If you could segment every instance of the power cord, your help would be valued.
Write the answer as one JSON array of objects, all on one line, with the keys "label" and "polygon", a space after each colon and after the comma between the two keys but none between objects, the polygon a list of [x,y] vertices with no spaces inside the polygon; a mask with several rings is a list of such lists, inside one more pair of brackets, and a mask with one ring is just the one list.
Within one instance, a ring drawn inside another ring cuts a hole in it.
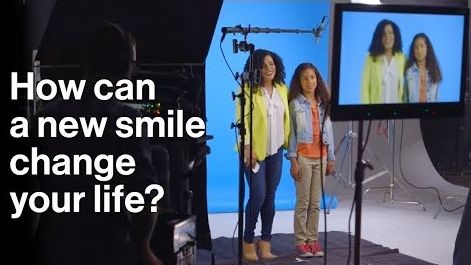
[{"label": "power cord", "polygon": [[240,87],[242,87],[242,85],[238,80],[237,76],[234,73],[228,62],[222,47],[222,41],[224,40],[221,40],[219,46],[220,46],[220,50],[224,60],[226,64],[226,65],[231,73],[232,76],[239,86]]},{"label": "power cord", "polygon": [[328,239],[327,232],[327,222],[326,205],[324,188],[323,179],[323,170],[322,163],[323,165],[323,160],[321,157],[321,192],[322,200],[324,208],[323,210],[324,222],[324,265],[327,265],[327,237]]},{"label": "power cord", "polygon": [[[219,43],[221,53],[225,63],[234,79],[234,80],[245,94],[246,98],[249,98],[249,95],[245,89],[243,89],[243,87],[241,83],[240,83],[236,74],[235,75],[229,63],[228,62],[222,47],[222,43],[223,39],[221,39],[220,44]],[[251,108],[252,112],[254,108],[254,104],[252,101],[251,103]],[[238,125],[241,120],[242,119],[238,119],[235,124],[236,125]],[[246,114],[245,114],[243,118],[247,117],[250,114],[248,113]],[[237,138],[236,136],[236,140],[237,142]],[[238,151],[240,151],[239,148]]]},{"label": "power cord", "polygon": [[[233,231],[231,244],[232,246],[232,251],[234,255],[234,257],[236,257],[238,256],[235,250],[234,242],[235,236],[236,231],[239,225],[239,224],[238,220],[235,226]],[[234,126],[235,138],[236,138],[236,142],[238,142],[237,137],[237,130]],[[239,146],[240,145],[236,144],[238,153],[240,154]],[[243,260],[242,263],[242,264],[246,264]],[[241,249],[240,251],[242,251]]]},{"label": "power cord", "polygon": [[232,250],[234,257],[237,257],[237,252],[236,254],[234,242],[236,230],[237,230],[238,226],[239,223],[237,222],[235,226],[233,231],[231,244],[232,246]]},{"label": "power cord", "polygon": [[403,141],[404,125],[404,121],[402,120],[401,132],[399,150],[399,164],[401,175],[408,185],[409,185],[416,189],[426,190],[429,189],[434,190],[437,195],[437,197],[441,206],[444,211],[449,212],[453,212],[462,208],[466,205],[464,203],[460,206],[453,209],[448,209],[444,206],[441,198],[440,193],[437,188],[432,186],[430,187],[420,187],[413,184],[407,179],[403,171],[402,162],[402,147]]},{"label": "power cord", "polygon": [[349,215],[348,224],[348,238],[349,246],[347,260],[347,265],[349,265],[351,256],[351,248],[352,250],[351,241],[351,220],[354,207],[356,203],[356,198],[354,195],[354,200],[353,198],[352,203]]},{"label": "power cord", "polygon": [[343,154],[342,159],[340,165],[340,171],[338,172],[341,172],[343,168],[345,160],[346,160],[347,155],[347,151],[349,147],[350,143],[350,140],[346,140],[345,135],[344,137],[340,143],[338,145],[335,151],[334,150],[334,154],[337,154],[338,152],[338,151],[343,143],[344,142],[346,141],[345,150]]},{"label": "power cord", "polygon": [[[242,88],[244,86],[239,82],[238,78],[238,75],[235,74],[230,65],[228,62],[222,47],[222,41],[221,39],[220,46],[220,50],[225,63],[234,79],[234,80],[238,85],[238,86]],[[249,94],[245,90],[244,88],[244,93],[249,99]],[[254,106],[253,103],[253,101],[251,104],[252,111]],[[247,113],[244,117],[248,115]]]}]

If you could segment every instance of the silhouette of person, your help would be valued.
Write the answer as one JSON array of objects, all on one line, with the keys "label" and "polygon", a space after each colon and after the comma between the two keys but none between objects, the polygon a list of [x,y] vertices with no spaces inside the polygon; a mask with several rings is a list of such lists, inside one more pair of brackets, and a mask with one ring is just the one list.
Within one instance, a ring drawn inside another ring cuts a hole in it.
[{"label": "silhouette of person", "polygon": [[470,252],[471,246],[471,192],[468,192],[467,199],[462,217],[460,226],[457,234],[453,256],[453,265],[464,265],[471,264],[471,250]]},{"label": "silhouette of person", "polygon": [[[59,205],[64,205],[63,193],[84,192],[85,196],[80,202],[80,211],[57,213],[50,208],[40,215],[36,236],[36,256],[39,264],[50,265],[96,265],[100,264],[127,265],[147,264],[158,265],[163,263],[153,254],[149,244],[158,213],[152,213],[147,205],[152,197],[143,194],[147,186],[157,182],[150,158],[150,146],[147,137],[118,138],[115,131],[115,121],[120,117],[128,117],[132,119],[141,116],[138,111],[113,98],[105,101],[99,100],[94,96],[93,87],[97,80],[108,79],[114,84],[121,79],[129,79],[133,71],[136,55],[136,44],[132,35],[117,24],[103,21],[92,35],[87,45],[84,71],[87,84],[81,100],[56,100],[47,104],[38,112],[37,116],[52,117],[58,122],[65,117],[72,117],[76,119],[83,116],[88,122],[93,116],[98,120],[108,118],[102,137],[93,136],[87,138],[79,129],[77,136],[70,138],[60,136],[52,138],[47,128],[44,137],[37,140],[38,153],[47,154],[51,159],[57,155],[66,155],[72,160],[73,156],[86,154],[93,159],[105,155],[113,155],[114,159],[123,154],[130,154],[135,159],[135,172],[127,177],[119,173],[115,168],[112,172],[113,176],[108,182],[98,178],[96,168],[111,169],[113,161],[107,159],[91,169],[86,166],[86,160],[73,165],[80,172],[61,175],[44,175],[38,176],[39,189],[50,196],[56,191],[59,198]],[[138,213],[127,212],[122,199],[118,212],[112,198],[109,212],[104,211],[105,196],[101,193],[99,201],[95,189],[97,185],[102,193],[107,188],[111,193],[116,185],[124,185],[124,193],[137,192],[145,196],[146,207]],[[32,130],[37,132],[39,126],[35,123]],[[95,204],[100,205],[100,211],[96,211]]]}]

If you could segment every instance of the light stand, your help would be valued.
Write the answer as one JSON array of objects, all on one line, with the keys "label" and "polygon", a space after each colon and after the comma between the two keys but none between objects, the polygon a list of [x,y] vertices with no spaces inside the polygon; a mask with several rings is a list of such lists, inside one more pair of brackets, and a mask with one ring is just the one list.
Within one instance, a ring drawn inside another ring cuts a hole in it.
[{"label": "light stand", "polygon": [[386,194],[389,194],[389,199],[391,204],[395,203],[410,204],[420,206],[425,212],[426,210],[424,205],[418,201],[399,201],[395,199],[394,193],[394,189],[397,184],[401,189],[412,197],[413,197],[407,190],[400,182],[395,180],[395,174],[394,170],[395,166],[395,119],[387,122],[390,124],[389,128],[390,144],[392,147],[391,155],[392,157],[392,169],[393,167],[392,173],[386,166],[385,170],[384,170],[370,177],[363,182],[364,184],[373,180],[381,176],[386,174],[390,175],[389,185],[385,186],[375,187],[371,187],[365,190],[364,195],[368,192],[372,190],[386,190],[384,197],[383,202],[386,202]]},{"label": "light stand", "polygon": [[[340,141],[336,148],[335,147],[334,153],[337,158],[337,154],[342,146],[345,145],[344,148],[340,166],[339,171],[334,171],[333,176],[336,177],[336,181],[334,194],[337,194],[339,182],[343,181],[353,189],[355,185],[352,184],[354,180],[352,176],[353,170],[352,171],[353,161],[353,138],[358,136],[353,130],[353,122],[349,120],[348,125],[348,130]],[[333,204],[334,200],[334,196],[331,196],[328,205],[326,209],[326,213],[329,214]],[[343,168],[346,158],[347,160],[347,178],[344,177],[342,173]]]},{"label": "light stand", "polygon": [[[357,137],[357,134],[353,130],[353,122],[349,120],[348,124],[348,128],[346,132],[334,151],[337,158],[338,153],[343,145],[344,145],[343,149],[343,153],[340,166],[339,171],[334,173],[336,177],[339,177],[338,181],[342,180],[352,188],[355,186],[353,184],[354,180],[352,175],[353,171],[352,169],[353,151],[353,138]],[[346,174],[345,178],[342,173],[343,168],[345,162],[347,163]]]},{"label": "light stand", "polygon": [[[346,155],[347,157],[348,155],[347,166],[347,183],[353,188],[352,184],[354,180],[352,167],[353,169],[353,138],[357,137],[357,135],[353,130],[353,121],[349,121],[348,126],[348,130],[346,134],[345,133],[344,138],[347,142],[347,145],[344,154],[344,160]],[[341,171],[343,166],[343,161],[340,169]]]},{"label": "light stand", "polygon": [[[239,98],[240,108],[240,121],[237,125],[241,139],[239,149],[239,189],[238,212],[238,264],[242,264],[243,235],[244,219],[243,221],[245,190],[244,172],[245,166],[244,160],[245,156],[245,134],[246,136],[245,111],[246,98],[245,91],[245,82],[249,81],[249,88],[250,92],[249,97],[249,102],[251,105],[253,94],[253,89],[255,84],[255,80],[253,68],[253,53],[255,49],[255,46],[246,42],[245,40],[239,43],[235,40],[233,40],[233,52],[236,53],[239,51],[249,51],[249,69],[248,73],[243,73],[240,77],[242,85],[240,93],[236,96],[233,92],[233,101],[236,97]],[[252,147],[253,115],[252,108],[249,108],[249,116],[250,126],[249,130],[250,134],[249,146],[252,153]],[[248,186],[251,187],[253,174],[252,170],[249,170]],[[252,158],[249,161],[249,168],[252,168]],[[248,34],[244,34],[246,40],[247,35]],[[236,75],[236,79],[238,79],[239,75]],[[252,188],[248,191],[252,192]]]}]

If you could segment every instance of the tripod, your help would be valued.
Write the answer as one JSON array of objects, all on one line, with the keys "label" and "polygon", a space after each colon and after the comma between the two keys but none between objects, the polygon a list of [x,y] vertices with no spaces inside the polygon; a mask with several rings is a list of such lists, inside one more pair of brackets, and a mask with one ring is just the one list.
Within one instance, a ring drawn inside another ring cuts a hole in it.
[{"label": "tripod", "polygon": [[[353,138],[358,136],[353,130],[353,121],[348,121],[348,128],[346,132],[335,149],[333,153],[337,156],[342,147],[343,149],[343,153],[339,170],[334,170],[333,176],[336,177],[336,181],[334,194],[337,194],[338,188],[338,184],[342,181],[353,189],[354,187],[354,181],[352,173],[353,173]],[[332,207],[333,201],[334,196],[331,196],[329,202],[328,206],[326,209],[326,213],[329,214]],[[346,164],[346,170],[347,172],[346,177],[343,176],[342,171],[345,164]]]},{"label": "tripod", "polygon": [[[341,147],[345,144],[343,153],[340,167],[339,172],[335,171],[334,175],[337,177],[340,177],[339,180],[343,180],[347,184],[353,187],[353,181],[354,183],[353,174],[353,138],[357,137],[357,134],[353,130],[353,122],[349,121],[348,125],[348,129],[336,148],[334,152],[336,157]],[[341,172],[346,161],[346,167],[347,175],[345,178]]]},{"label": "tripod", "polygon": [[[386,197],[389,193],[389,199],[391,204],[395,203],[410,204],[416,205],[422,207],[423,210],[426,211],[425,206],[416,199],[414,197],[399,181],[396,181],[394,172],[395,164],[395,120],[388,120],[388,141],[390,146],[392,146],[391,150],[392,164],[392,173],[388,167],[383,164],[384,170],[381,171],[373,175],[366,179],[362,183],[363,185],[384,175],[390,175],[389,185],[385,186],[373,187],[367,188],[363,194],[363,197],[367,192],[375,190],[386,190],[385,194],[384,192],[383,202],[386,202]],[[400,188],[411,197],[415,200],[412,201],[400,201],[395,199],[394,189],[396,185]],[[366,150],[369,154],[375,156],[379,161],[379,158],[372,152],[367,147]]]}]

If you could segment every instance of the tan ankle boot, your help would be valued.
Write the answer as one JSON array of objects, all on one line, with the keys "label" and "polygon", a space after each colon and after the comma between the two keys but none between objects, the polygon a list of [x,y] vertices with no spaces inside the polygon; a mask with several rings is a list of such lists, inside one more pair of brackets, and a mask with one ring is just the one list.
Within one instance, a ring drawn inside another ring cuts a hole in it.
[{"label": "tan ankle boot", "polygon": [[256,254],[255,244],[253,243],[248,243],[244,241],[243,242],[243,258],[248,261],[257,261],[258,259],[257,252]]},{"label": "tan ankle boot", "polygon": [[272,254],[271,251],[271,245],[270,241],[265,241],[261,239],[257,241],[257,245],[259,253],[259,257],[263,259],[270,259],[277,258],[277,256]]}]

